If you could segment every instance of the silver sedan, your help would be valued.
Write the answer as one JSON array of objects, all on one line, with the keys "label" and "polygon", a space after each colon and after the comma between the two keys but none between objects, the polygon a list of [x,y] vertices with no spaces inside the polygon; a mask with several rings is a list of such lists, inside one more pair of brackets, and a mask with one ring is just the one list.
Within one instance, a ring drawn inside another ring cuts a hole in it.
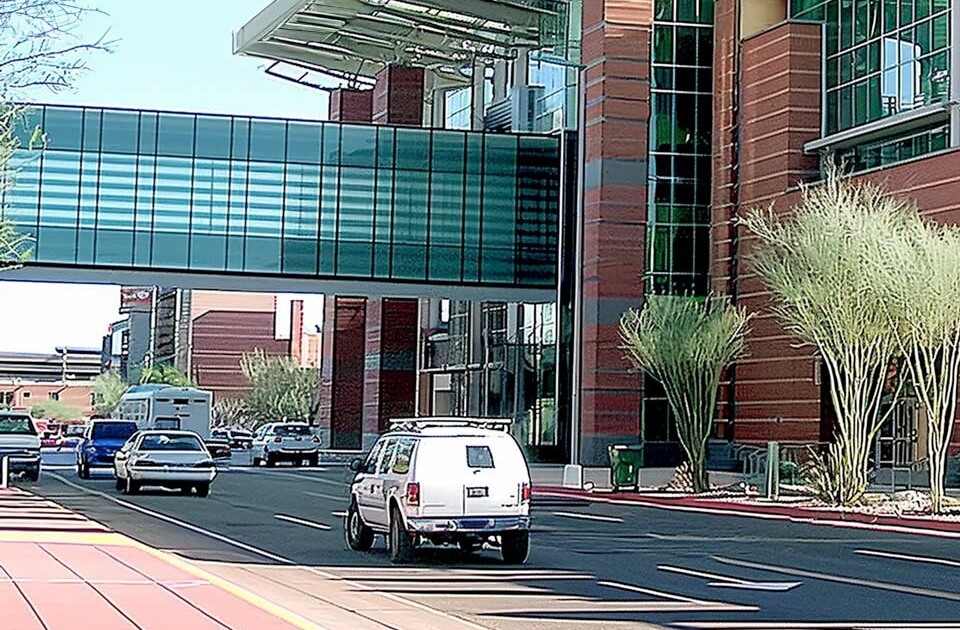
[{"label": "silver sedan", "polygon": [[145,486],[156,486],[180,490],[184,494],[190,494],[195,488],[199,496],[206,497],[217,472],[213,459],[199,435],[193,432],[168,430],[149,430],[138,432],[131,437],[116,454],[114,463],[117,489],[128,494],[135,494]]}]

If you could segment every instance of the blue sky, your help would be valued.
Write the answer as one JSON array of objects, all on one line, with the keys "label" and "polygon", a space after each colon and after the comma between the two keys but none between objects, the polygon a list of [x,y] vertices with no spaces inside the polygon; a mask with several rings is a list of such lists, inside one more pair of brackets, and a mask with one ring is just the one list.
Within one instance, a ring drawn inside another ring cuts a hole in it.
[{"label": "blue sky", "polygon": [[[77,82],[73,91],[54,94],[38,91],[31,99],[41,102],[325,119],[328,101],[322,92],[264,75],[265,61],[232,55],[232,32],[267,5],[270,0],[165,0],[161,3],[138,0],[90,0],[107,14],[87,20],[82,29],[93,38],[109,28],[108,38],[117,40],[112,53],[89,58],[90,72]],[[58,345],[97,347],[110,322],[118,319],[119,287],[109,286],[43,284],[0,282],[0,294],[6,307],[0,320],[0,351],[51,352]]]}]

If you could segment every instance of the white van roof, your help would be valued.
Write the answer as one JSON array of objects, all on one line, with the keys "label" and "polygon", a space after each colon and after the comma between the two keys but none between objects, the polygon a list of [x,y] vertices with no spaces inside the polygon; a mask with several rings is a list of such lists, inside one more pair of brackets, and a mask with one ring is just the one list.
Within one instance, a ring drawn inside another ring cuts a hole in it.
[{"label": "white van roof", "polygon": [[399,432],[433,436],[442,435],[489,435],[493,433],[501,434],[507,431],[512,421],[505,418],[446,417],[416,417],[390,420],[391,432]]}]

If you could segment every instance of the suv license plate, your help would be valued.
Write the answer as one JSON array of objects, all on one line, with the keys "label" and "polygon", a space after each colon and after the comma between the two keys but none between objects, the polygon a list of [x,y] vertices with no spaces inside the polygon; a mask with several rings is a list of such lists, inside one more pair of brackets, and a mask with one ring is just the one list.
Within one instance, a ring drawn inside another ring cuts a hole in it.
[{"label": "suv license plate", "polygon": [[467,488],[467,498],[482,498],[488,496],[488,487],[473,487],[471,488]]}]

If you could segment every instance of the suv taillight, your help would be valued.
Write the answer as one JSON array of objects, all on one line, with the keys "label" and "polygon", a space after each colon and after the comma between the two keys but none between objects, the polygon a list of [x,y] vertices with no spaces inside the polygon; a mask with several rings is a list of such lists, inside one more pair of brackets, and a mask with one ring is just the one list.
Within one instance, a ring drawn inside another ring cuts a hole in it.
[{"label": "suv taillight", "polygon": [[273,441],[276,443],[280,443],[283,442],[283,438],[279,436],[276,436]]},{"label": "suv taillight", "polygon": [[530,502],[531,498],[531,485],[528,483],[523,483],[521,486],[521,501],[525,503]]},{"label": "suv taillight", "polygon": [[406,490],[406,500],[408,505],[414,506],[418,506],[420,501],[420,483],[408,483]]}]

